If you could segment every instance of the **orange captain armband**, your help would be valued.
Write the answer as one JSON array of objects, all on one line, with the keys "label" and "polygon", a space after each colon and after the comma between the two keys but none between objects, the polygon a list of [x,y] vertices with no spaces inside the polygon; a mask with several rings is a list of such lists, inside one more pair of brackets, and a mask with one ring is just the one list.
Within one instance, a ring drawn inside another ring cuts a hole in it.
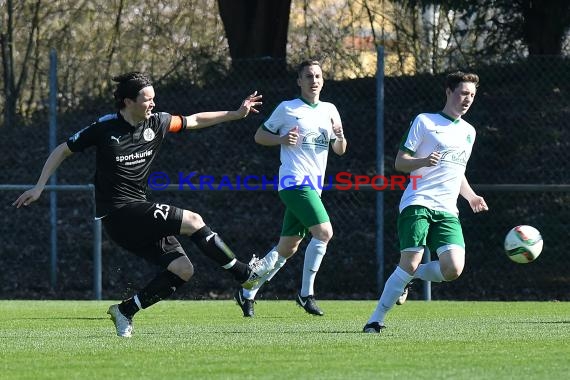
[{"label": "orange captain armband", "polygon": [[186,117],[178,115],[172,115],[171,121],[169,127],[169,132],[176,133],[181,131],[185,129],[187,125],[187,122]]}]

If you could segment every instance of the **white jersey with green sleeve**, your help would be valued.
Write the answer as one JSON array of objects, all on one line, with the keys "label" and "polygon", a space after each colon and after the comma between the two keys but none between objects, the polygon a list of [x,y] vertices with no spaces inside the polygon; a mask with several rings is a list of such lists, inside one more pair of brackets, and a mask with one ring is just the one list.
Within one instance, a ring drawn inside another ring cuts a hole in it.
[{"label": "white jersey with green sleeve", "polygon": [[410,175],[418,177],[416,181],[411,180],[402,196],[399,208],[401,212],[408,205],[420,205],[436,211],[445,211],[458,215],[457,204],[461,183],[465,173],[466,165],[471,154],[476,132],[472,125],[460,118],[454,120],[442,113],[422,113],[415,118],[400,145],[400,150],[407,152],[416,157],[426,157],[435,151],[441,152],[441,158],[438,164],[432,167],[423,167],[411,172]]},{"label": "white jersey with green sleeve", "polygon": [[292,129],[298,126],[300,135],[298,144],[294,146],[281,145],[280,157],[281,163],[279,171],[279,190],[290,187],[302,185],[307,185],[321,193],[324,183],[330,141],[336,138],[332,129],[332,120],[340,122],[340,115],[334,104],[322,101],[315,104],[311,104],[298,98],[292,100],[284,101],[279,104],[267,120],[263,123],[263,128],[274,134],[285,135]]}]

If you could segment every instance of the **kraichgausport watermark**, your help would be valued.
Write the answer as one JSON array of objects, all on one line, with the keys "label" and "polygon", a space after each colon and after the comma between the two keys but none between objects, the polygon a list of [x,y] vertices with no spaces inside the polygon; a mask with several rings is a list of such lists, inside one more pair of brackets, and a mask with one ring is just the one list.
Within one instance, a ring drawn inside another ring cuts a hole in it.
[{"label": "kraichgausport watermark", "polygon": [[194,190],[225,191],[232,190],[245,191],[273,190],[279,188],[285,189],[306,188],[317,190],[330,190],[334,189],[340,191],[361,190],[365,188],[371,188],[377,191],[387,191],[405,190],[409,183],[413,189],[417,189],[417,183],[421,176],[409,175],[369,175],[355,174],[348,172],[339,172],[333,175],[297,178],[291,175],[281,177],[250,174],[244,175],[222,175],[216,176],[204,174],[178,172],[173,187],[171,178],[166,172],[152,172],[148,178],[148,185],[151,190],[160,191],[174,187],[178,190]]}]

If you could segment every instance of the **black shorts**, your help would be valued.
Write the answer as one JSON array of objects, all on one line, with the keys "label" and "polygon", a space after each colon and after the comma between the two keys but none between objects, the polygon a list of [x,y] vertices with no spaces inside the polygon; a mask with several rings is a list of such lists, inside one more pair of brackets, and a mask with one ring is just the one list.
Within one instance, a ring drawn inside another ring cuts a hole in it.
[{"label": "black shorts", "polygon": [[179,235],[181,226],[183,210],[170,205],[147,202],[137,202],[124,205],[118,209],[113,211],[102,219],[105,229],[111,238],[118,244],[136,255],[162,267],[166,268],[173,260],[186,255],[181,245],[173,235]]}]

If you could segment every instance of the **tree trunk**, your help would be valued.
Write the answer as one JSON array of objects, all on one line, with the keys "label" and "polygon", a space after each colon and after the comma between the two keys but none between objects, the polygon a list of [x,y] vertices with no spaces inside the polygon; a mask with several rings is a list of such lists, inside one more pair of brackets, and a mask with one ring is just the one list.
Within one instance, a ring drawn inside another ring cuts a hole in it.
[{"label": "tree trunk", "polygon": [[220,14],[225,30],[228,41],[230,53],[234,66],[241,61],[271,61],[284,63],[286,56],[286,48],[291,0],[218,0]]},{"label": "tree trunk", "polygon": [[8,0],[6,5],[7,15],[7,26],[0,25],[0,45],[2,65],[4,72],[4,94],[6,99],[4,111],[4,124],[9,127],[15,126],[18,105],[18,101],[21,95],[23,86],[26,82],[29,70],[36,68],[33,64],[31,56],[34,48],[34,43],[37,43],[39,24],[39,12],[41,4],[41,0],[36,0],[36,3],[30,7],[32,14],[32,19],[30,25],[29,36],[27,39],[25,51],[18,52],[23,56],[21,63],[19,77],[14,70],[15,63],[14,30],[14,8],[12,0]]},{"label": "tree trunk", "polygon": [[523,30],[523,34],[529,50],[529,55],[560,55],[562,50],[562,42],[565,31],[570,21],[570,4],[565,0],[525,0],[522,9],[524,19]]},{"label": "tree trunk", "polygon": [[4,111],[4,125],[8,127],[13,127],[15,118],[16,108],[15,81],[13,70],[13,56],[12,51],[13,37],[12,32],[13,22],[13,5],[11,0],[8,0],[6,7],[7,13],[7,26],[0,28],[0,45],[3,70],[3,82],[5,100]]}]

